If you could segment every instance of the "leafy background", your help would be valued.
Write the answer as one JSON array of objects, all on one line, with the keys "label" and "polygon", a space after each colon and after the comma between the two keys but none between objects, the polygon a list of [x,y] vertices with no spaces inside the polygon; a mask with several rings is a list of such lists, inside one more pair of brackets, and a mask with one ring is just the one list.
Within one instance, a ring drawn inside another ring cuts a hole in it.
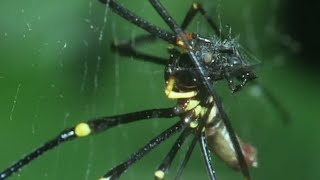
[{"label": "leafy background", "polygon": [[[95,117],[125,113],[149,108],[168,107],[175,103],[166,98],[164,92],[163,67],[129,58],[124,58],[110,52],[110,42],[114,39],[128,39],[144,32],[114,14],[98,2],[93,0],[85,1],[51,1],[29,0],[24,1],[10,0],[1,0],[0,5],[0,130],[0,169],[4,169],[20,157],[54,136],[64,128]],[[259,154],[259,168],[250,170],[254,179],[319,179],[320,143],[318,136],[319,119],[320,115],[318,108],[319,91],[317,65],[314,51],[307,51],[314,47],[309,42],[316,42],[316,33],[307,22],[313,22],[308,15],[315,7],[310,3],[306,12],[303,4],[274,1],[242,0],[238,1],[226,0],[202,0],[201,2],[210,15],[222,26],[230,25],[234,35],[240,35],[240,43],[254,54],[261,62],[257,70],[259,81],[273,93],[290,114],[291,119],[290,123],[283,123],[277,110],[263,95],[254,96],[254,87],[248,86],[242,91],[233,96],[225,87],[225,83],[221,83],[220,93],[224,100],[224,105],[238,134],[257,147]],[[68,143],[47,154],[26,167],[10,179],[96,179],[136,150],[175,121],[171,119],[136,123],[114,128],[103,134]],[[170,147],[174,139],[172,138],[135,165],[124,175],[122,179],[151,179],[155,169]],[[162,27],[166,27],[147,1],[119,0],[122,4],[141,16]],[[188,166],[183,179],[208,179],[197,148]],[[190,0],[162,1],[175,19],[180,22],[193,1]],[[212,155],[218,179],[242,179],[241,174],[228,168]],[[160,42],[150,45],[142,46],[141,50],[167,58],[165,42]],[[189,30],[211,35],[208,27],[199,15]],[[168,179],[172,178],[179,163],[175,163]],[[296,9],[302,16],[294,16]],[[176,162],[182,159],[182,155],[177,157]]]}]

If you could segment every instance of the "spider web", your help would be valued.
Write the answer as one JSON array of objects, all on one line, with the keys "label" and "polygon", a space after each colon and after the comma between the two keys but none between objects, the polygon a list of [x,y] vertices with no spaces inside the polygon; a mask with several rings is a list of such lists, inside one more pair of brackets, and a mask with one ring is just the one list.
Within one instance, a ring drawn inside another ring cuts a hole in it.
[{"label": "spider web", "polygon": [[[145,32],[125,21],[96,1],[54,1],[45,3],[39,0],[16,1],[2,0],[0,8],[0,115],[2,124],[0,134],[0,169],[5,168],[20,157],[54,136],[60,131],[81,121],[85,121],[95,117],[125,113],[151,108],[169,107],[176,103],[167,99],[164,94],[163,67],[153,64],[117,55],[111,52],[110,45],[113,39],[123,40],[132,38]],[[312,165],[318,164],[319,159],[312,161],[305,154],[314,155],[316,147],[302,141],[307,137],[314,137],[309,129],[302,138],[298,128],[315,129],[300,122],[314,117],[292,105],[288,105],[296,119],[300,119],[299,123],[283,129],[277,112],[261,94],[258,88],[246,88],[235,97],[222,85],[219,91],[224,100],[224,105],[238,133],[258,147],[261,167],[252,171],[254,179],[316,179],[320,176]],[[150,139],[172,124],[176,120],[155,120],[151,122],[140,122],[112,129],[105,133],[65,144],[33,162],[11,179],[96,179],[112,167],[124,160]],[[262,82],[273,87],[279,97],[289,104],[295,104],[299,99],[291,89],[297,88],[296,79],[303,80],[288,68],[285,54],[277,50],[276,45],[281,35],[277,26],[278,1],[264,1],[200,0],[205,8],[224,30],[229,28],[225,26],[229,24],[234,36],[240,35],[239,42],[262,62],[257,73]],[[151,179],[155,169],[169,149],[175,137],[148,155],[125,174],[122,179]],[[168,29],[146,0],[133,1],[119,0],[124,6],[157,25]],[[207,179],[206,174],[199,150],[195,150],[185,173],[184,179]],[[179,0],[173,1],[163,0],[164,4],[177,22],[181,22],[185,13],[193,1]],[[240,179],[241,175],[228,168],[213,156],[215,168],[219,179]],[[138,47],[141,51],[167,58],[166,43],[159,42]],[[190,31],[212,36],[212,32],[201,16],[197,16],[194,22],[190,27]],[[168,178],[173,177],[177,164],[175,162]],[[310,168],[300,166],[302,164],[310,164]],[[316,108],[307,110],[316,114]],[[313,139],[315,143],[319,146],[319,141]],[[307,88],[313,84],[306,83]],[[309,106],[318,107],[315,103]],[[298,163],[289,164],[292,160]],[[183,155],[175,159],[181,160]],[[304,150],[304,155],[298,156]],[[293,174],[295,171],[302,175]],[[281,83],[286,80],[286,84]]]}]

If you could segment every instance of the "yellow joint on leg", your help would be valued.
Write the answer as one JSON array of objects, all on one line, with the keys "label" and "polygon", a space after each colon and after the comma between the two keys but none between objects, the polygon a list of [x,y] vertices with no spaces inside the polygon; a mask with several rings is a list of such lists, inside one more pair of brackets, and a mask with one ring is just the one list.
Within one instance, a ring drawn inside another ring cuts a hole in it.
[{"label": "yellow joint on leg", "polygon": [[91,133],[91,129],[87,123],[80,123],[75,127],[75,131],[74,129],[76,135],[79,137],[83,137],[89,135]]},{"label": "yellow joint on leg", "polygon": [[198,3],[193,3],[192,5],[193,9],[198,9],[199,5],[198,7]]},{"label": "yellow joint on leg", "polygon": [[178,46],[183,47],[185,46],[182,40],[178,40],[176,43]]},{"label": "yellow joint on leg", "polygon": [[155,179],[160,180],[164,179],[164,177],[165,173],[161,170],[157,170],[156,172],[155,170],[154,176],[155,174]]},{"label": "yellow joint on leg", "polygon": [[192,121],[189,126],[192,128],[196,128],[198,126],[198,122],[196,121]]},{"label": "yellow joint on leg", "polygon": [[195,107],[194,110],[194,114],[195,116],[199,116],[199,115],[202,111],[203,107],[199,105],[200,106]]},{"label": "yellow joint on leg", "polygon": [[179,40],[176,40],[176,45],[185,50],[189,50],[187,49],[191,50],[192,48],[193,47],[189,45],[188,48],[181,39],[177,39]]}]

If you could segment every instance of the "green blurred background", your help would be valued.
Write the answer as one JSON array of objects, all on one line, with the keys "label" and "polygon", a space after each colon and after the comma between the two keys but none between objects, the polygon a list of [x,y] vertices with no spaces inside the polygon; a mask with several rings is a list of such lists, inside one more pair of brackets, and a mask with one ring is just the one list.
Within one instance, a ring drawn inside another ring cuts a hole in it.
[{"label": "green blurred background", "polygon": [[[164,94],[163,67],[129,58],[120,57],[110,52],[110,44],[113,39],[129,39],[144,32],[120,18],[95,0],[79,1],[1,0],[0,5],[0,135],[0,170],[6,168],[22,156],[52,137],[65,128],[85,120],[100,116],[112,115],[152,108],[171,107],[175,102],[167,99]],[[305,51],[302,41],[294,35],[290,34],[295,28],[308,29],[308,27],[292,25],[288,6],[285,1],[231,0],[200,0],[205,8],[214,19],[223,26],[230,25],[234,35],[240,35],[240,43],[252,52],[261,62],[257,70],[260,82],[270,89],[291,115],[291,123],[283,123],[276,108],[262,95],[255,96],[250,86],[233,96],[225,87],[225,83],[220,83],[222,87],[219,92],[224,99],[224,105],[238,134],[258,148],[259,168],[251,170],[253,179],[291,179],[320,179],[319,167],[320,163],[320,142],[318,134],[320,112],[318,108],[319,90],[319,76],[316,69],[315,59]],[[35,161],[10,179],[20,180],[43,179],[47,180],[62,179],[97,179],[109,169],[125,159],[152,138],[177,120],[170,119],[135,123],[112,129],[105,133],[65,144]],[[121,179],[152,179],[154,171],[172,144],[175,137],[159,147],[130,169]],[[168,29],[146,0],[118,0],[124,5],[139,15],[160,26]],[[182,179],[208,179],[198,148],[194,153]],[[164,4],[175,19],[180,23],[192,0],[162,0]],[[242,175],[230,169],[212,155],[218,178],[222,180],[242,179]],[[163,57],[168,57],[165,43],[159,42],[138,49]],[[210,35],[210,30],[201,17],[197,16],[189,31]],[[175,163],[168,179],[173,177],[178,163]],[[177,162],[183,158],[183,152],[175,161]]]}]

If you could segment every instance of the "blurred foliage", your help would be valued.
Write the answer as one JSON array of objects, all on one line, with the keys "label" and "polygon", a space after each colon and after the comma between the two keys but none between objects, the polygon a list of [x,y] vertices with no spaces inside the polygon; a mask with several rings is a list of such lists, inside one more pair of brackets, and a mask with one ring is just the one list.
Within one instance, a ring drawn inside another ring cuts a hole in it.
[{"label": "blurred foliage", "polygon": [[[1,122],[0,141],[0,169],[7,167],[20,157],[54,136],[63,129],[79,122],[100,116],[120,114],[150,108],[169,107],[175,103],[164,96],[163,67],[157,65],[118,56],[110,52],[110,42],[114,39],[128,39],[145,32],[125,21],[96,1],[53,1],[27,0],[22,2],[14,0],[1,0],[0,5],[0,113]],[[293,52],[299,50],[299,43],[286,34],[284,26],[279,24],[282,7],[278,1],[238,0],[200,0],[206,10],[223,27],[230,25],[235,36],[240,36],[240,43],[254,54],[261,62],[257,70],[259,81],[271,91],[288,111],[292,119],[290,123],[284,124],[276,108],[262,95],[255,96],[250,86],[235,95],[231,95],[224,87],[225,83],[221,83],[220,93],[224,100],[224,105],[238,134],[246,140],[257,146],[259,153],[259,168],[251,170],[253,179],[292,179],[319,179],[320,143],[317,133],[320,114],[318,108],[319,93],[318,77],[309,74],[305,66],[296,66],[294,59],[305,61],[304,57],[292,56]],[[171,119],[136,123],[112,129],[103,134],[68,143],[48,153],[25,168],[11,179],[27,180],[32,179],[97,179],[109,169],[125,159],[140,147],[175,121]],[[153,179],[153,172],[172,144],[175,137],[162,145],[129,170],[122,179]],[[157,25],[168,29],[146,0],[133,1],[127,0],[119,0],[124,6]],[[196,149],[182,179],[208,179],[206,174],[199,150]],[[181,22],[192,0],[162,0],[164,4],[175,19]],[[217,177],[222,180],[242,179],[242,175],[230,169],[213,156]],[[138,49],[163,57],[168,57],[165,43],[160,42],[144,46]],[[210,30],[202,17],[198,15],[189,30],[211,36]],[[174,175],[176,163],[171,171],[169,179]],[[177,162],[183,158],[183,152],[175,161]]]}]

